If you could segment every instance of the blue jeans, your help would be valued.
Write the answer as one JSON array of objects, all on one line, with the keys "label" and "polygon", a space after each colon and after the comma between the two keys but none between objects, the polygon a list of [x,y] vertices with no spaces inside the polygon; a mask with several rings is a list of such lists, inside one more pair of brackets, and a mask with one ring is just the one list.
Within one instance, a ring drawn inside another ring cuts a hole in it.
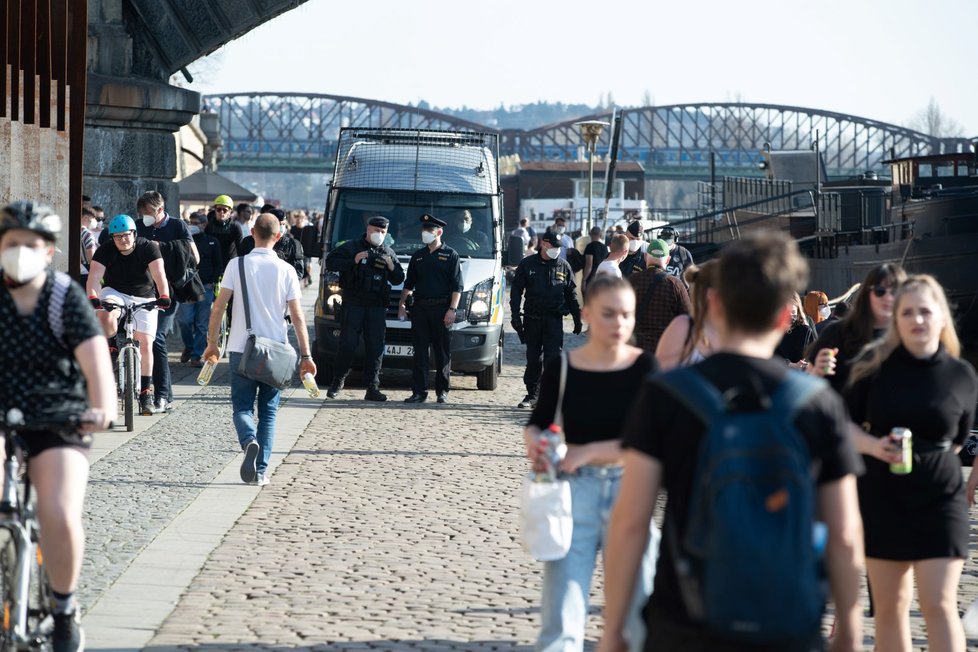
[{"label": "blue jeans", "polygon": [[205,284],[204,298],[194,303],[181,303],[177,317],[185,350],[191,351],[191,357],[200,358],[206,346],[209,317],[214,298],[214,284]]},{"label": "blue jeans", "polygon": [[[573,532],[570,551],[564,559],[544,563],[544,579],[541,606],[541,629],[534,649],[538,652],[580,652],[583,648],[590,589],[598,551],[604,547],[607,528],[612,508],[618,493],[622,472],[621,467],[588,465],[581,468],[576,474],[568,476],[572,498]],[[654,523],[650,523],[649,542],[640,566],[635,592],[625,628],[631,652],[643,650],[645,632],[642,611],[652,590],[660,536]]]},{"label": "blue jeans", "polygon": [[[282,391],[272,386],[246,378],[236,373],[242,354],[237,352],[229,352],[231,396],[234,423],[239,443],[243,447],[250,439],[256,439],[261,451],[256,464],[258,473],[264,473],[268,466],[274,441],[276,417]],[[255,419],[255,410],[257,398],[257,425]]]},{"label": "blue jeans", "polygon": [[173,401],[167,345],[167,337],[172,328],[176,312],[179,306],[179,302],[173,301],[170,308],[159,312],[155,339],[152,344],[153,360],[153,376],[154,394],[156,399],[164,398],[169,401]]}]

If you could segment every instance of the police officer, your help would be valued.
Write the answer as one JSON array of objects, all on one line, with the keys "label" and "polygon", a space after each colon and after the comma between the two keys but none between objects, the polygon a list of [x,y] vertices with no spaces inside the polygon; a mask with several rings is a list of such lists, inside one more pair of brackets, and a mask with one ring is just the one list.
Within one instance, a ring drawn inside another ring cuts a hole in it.
[{"label": "police officer", "polygon": [[429,347],[433,348],[436,365],[435,386],[438,404],[447,402],[451,366],[450,327],[454,322],[463,289],[459,255],[452,249],[442,244],[445,222],[426,213],[420,217],[424,246],[411,256],[399,304],[399,319],[407,319],[407,299],[413,295],[411,312],[413,356],[412,394],[405,403],[421,403],[427,400],[427,373],[429,365]]},{"label": "police officer", "polygon": [[348,241],[330,252],[325,262],[325,270],[339,272],[342,291],[341,330],[338,352],[334,362],[334,375],[327,393],[327,398],[335,398],[342,389],[362,332],[364,343],[364,375],[367,386],[364,400],[381,402],[387,400],[387,396],[379,391],[379,375],[384,350],[386,323],[386,314],[391,286],[403,283],[405,276],[394,251],[384,244],[390,220],[382,216],[375,216],[368,219],[366,231],[361,239]]},{"label": "police officer", "polygon": [[[559,234],[549,231],[541,236],[541,244],[539,253],[524,258],[515,271],[511,288],[510,306],[513,327],[526,347],[527,364],[524,377],[527,394],[518,407],[534,407],[537,401],[539,384],[544,362],[558,355],[562,351],[563,337],[562,316],[571,314],[574,321],[574,333],[579,334],[582,329],[580,307],[576,295],[576,285],[570,263],[560,258],[561,238]],[[521,320],[521,301],[526,292]]]},{"label": "police officer", "polygon": [[624,278],[628,278],[632,274],[641,272],[647,269],[645,246],[646,243],[642,237],[642,231],[641,222],[637,220],[630,223],[626,229],[626,233],[629,243],[629,252],[619,265],[619,268]]}]

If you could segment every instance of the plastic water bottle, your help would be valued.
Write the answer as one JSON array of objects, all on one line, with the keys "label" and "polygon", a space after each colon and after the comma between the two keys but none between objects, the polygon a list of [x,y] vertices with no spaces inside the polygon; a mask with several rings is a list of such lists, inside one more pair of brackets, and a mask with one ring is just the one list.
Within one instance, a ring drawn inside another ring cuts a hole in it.
[{"label": "plastic water bottle", "polygon": [[538,482],[556,482],[559,465],[566,453],[566,445],[563,440],[561,429],[557,424],[551,424],[548,428],[539,435],[539,440],[546,445],[541,454],[546,464],[546,470],[535,475]]},{"label": "plastic water bottle", "polygon": [[210,382],[217,364],[216,358],[208,358],[205,362],[197,378],[198,385],[205,386]]},{"label": "plastic water bottle", "polygon": [[302,378],[303,385],[308,392],[311,398],[319,398],[320,392],[313,374],[307,372]]}]

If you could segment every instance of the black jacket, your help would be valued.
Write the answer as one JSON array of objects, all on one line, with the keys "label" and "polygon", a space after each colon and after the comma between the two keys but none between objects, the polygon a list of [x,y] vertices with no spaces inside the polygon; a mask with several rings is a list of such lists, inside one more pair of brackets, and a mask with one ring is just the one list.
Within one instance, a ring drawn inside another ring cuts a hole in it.
[{"label": "black jacket", "polygon": [[576,294],[576,285],[573,272],[570,265],[563,259],[543,260],[541,253],[526,257],[522,260],[515,271],[511,287],[510,307],[512,316],[519,316],[521,300],[525,291],[525,299],[523,312],[526,316],[534,317],[572,315],[576,323],[580,318],[580,308]]},{"label": "black jacket", "polygon": [[[329,252],[323,264],[327,271],[339,272],[344,301],[356,305],[384,306],[388,305],[391,286],[401,284],[406,277],[394,251],[388,246],[372,247],[363,236],[355,240],[348,241]],[[388,269],[380,258],[385,255],[389,256],[395,265],[393,270]],[[356,255],[363,251],[367,251],[371,254],[359,264],[354,263]]]},{"label": "black jacket", "polygon": [[219,241],[215,238],[202,232],[193,236],[196,245],[200,256],[200,261],[198,265],[198,273],[203,284],[214,284],[223,274],[225,262]]}]

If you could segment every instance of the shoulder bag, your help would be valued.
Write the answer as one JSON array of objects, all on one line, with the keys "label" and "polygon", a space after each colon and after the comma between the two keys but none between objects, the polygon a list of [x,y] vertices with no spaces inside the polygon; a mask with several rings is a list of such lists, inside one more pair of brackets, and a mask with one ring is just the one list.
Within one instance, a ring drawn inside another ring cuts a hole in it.
[{"label": "shoulder bag", "polygon": [[[535,473],[531,472],[523,478],[520,500],[520,525],[522,547],[530,556],[539,561],[556,561],[564,558],[570,549],[573,531],[573,523],[570,482],[565,478],[560,476],[554,481],[540,482]],[[568,366],[567,353],[561,353],[560,381],[554,419],[554,423],[563,429],[562,408]]]},{"label": "shoulder bag", "polygon": [[283,343],[269,338],[256,335],[252,332],[247,286],[245,277],[244,256],[238,256],[239,276],[242,294],[243,307],[248,335],[237,371],[241,376],[281,389],[289,385],[296,370],[298,358],[296,351],[288,342]]}]

